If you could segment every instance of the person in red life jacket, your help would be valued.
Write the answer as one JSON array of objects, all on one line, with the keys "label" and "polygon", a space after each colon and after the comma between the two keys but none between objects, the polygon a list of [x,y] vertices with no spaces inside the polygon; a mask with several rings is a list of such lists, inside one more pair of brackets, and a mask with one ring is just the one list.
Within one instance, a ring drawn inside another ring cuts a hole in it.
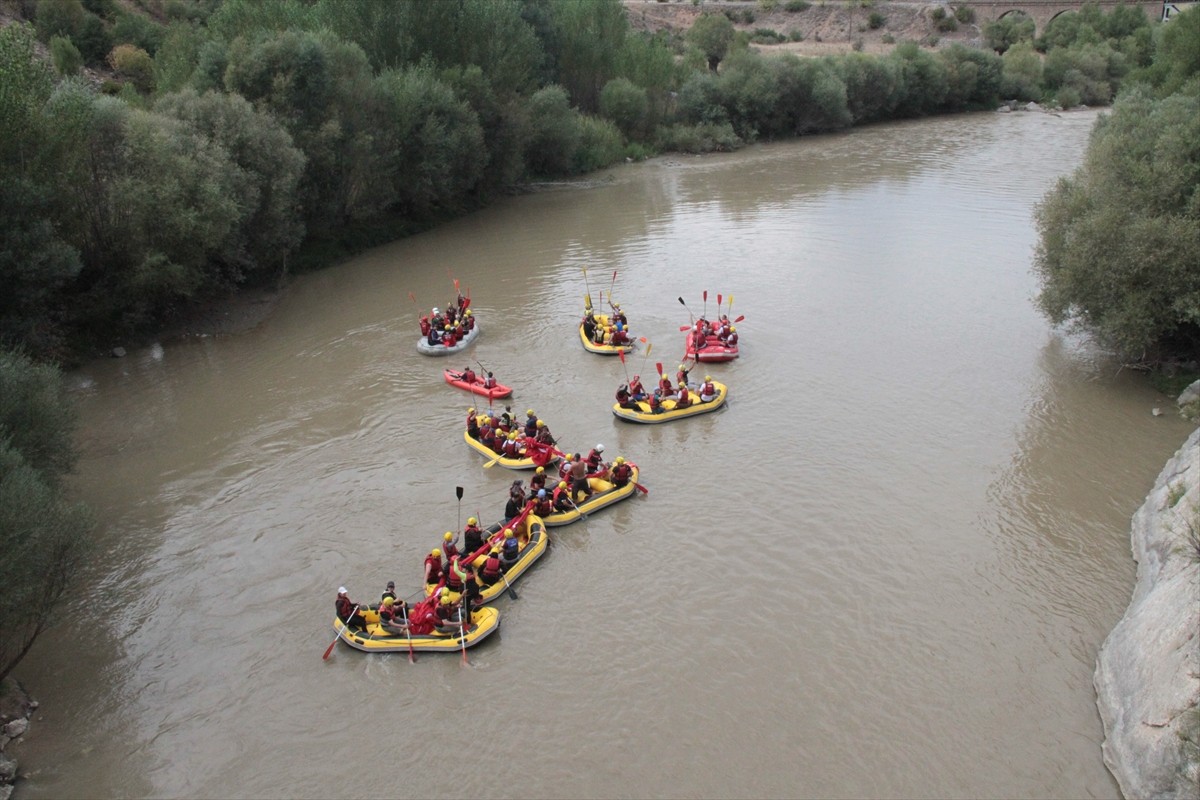
[{"label": "person in red life jacket", "polygon": [[461,593],[463,590],[463,578],[464,574],[462,570],[458,565],[459,557],[456,553],[449,561],[444,571],[445,587],[454,593]]},{"label": "person in red life jacket", "polygon": [[634,401],[641,401],[646,399],[647,394],[638,374],[634,375],[628,386],[631,397]]},{"label": "person in red life jacket", "polygon": [[485,586],[490,586],[501,580],[502,567],[500,558],[501,548],[498,546],[492,546],[482,567],[479,574],[479,580]]},{"label": "person in red life jacket", "polygon": [[698,321],[696,328],[691,335],[693,348],[698,351],[704,348],[707,343],[707,335],[702,326]]},{"label": "person in red life jacket", "polygon": [[513,431],[515,424],[514,415],[512,414],[511,405],[506,405],[504,412],[500,415],[498,424],[500,429],[507,433]]},{"label": "person in red life jacket", "polygon": [[379,611],[380,623],[384,630],[394,634],[404,636],[409,630],[407,622],[408,615],[404,600],[398,601],[391,597],[386,597],[381,604]]},{"label": "person in red life jacket", "polygon": [[526,410],[526,417],[523,428],[525,436],[530,437],[536,437],[538,432],[538,426],[537,428],[538,419],[532,408]]},{"label": "person in red life jacket", "polygon": [[477,377],[473,370],[468,366],[459,374],[459,379],[469,384],[475,383]]},{"label": "person in red life jacket", "polygon": [[637,404],[633,399],[629,387],[623,383],[616,392],[615,397],[618,407],[633,410],[640,410]]},{"label": "person in red life jacket", "polygon": [[440,633],[446,634],[457,633],[462,629],[461,618],[457,604],[453,602],[450,594],[442,595],[437,605],[435,614],[436,618],[434,629]]},{"label": "person in red life jacket", "polygon": [[535,496],[538,490],[545,488],[546,482],[545,470],[544,466],[538,466],[534,474],[530,479],[529,484],[530,497]]},{"label": "person in red life jacket", "polygon": [[442,552],[438,549],[434,547],[424,561],[425,584],[436,584],[441,580],[443,575],[442,558]]},{"label": "person in red life jacket", "polygon": [[558,443],[551,433],[549,428],[543,420],[538,419],[536,423],[537,433],[535,439],[540,443],[553,446]]},{"label": "person in red life jacket", "polygon": [[472,612],[482,606],[481,593],[476,570],[469,563],[461,562],[461,567],[464,590],[459,602],[464,614],[464,623],[469,626],[472,618]]},{"label": "person in red life jacket", "polygon": [[614,460],[609,479],[618,488],[627,486],[632,477],[632,468],[623,457],[619,456]]},{"label": "person in red life jacket", "polygon": [[456,304],[461,314],[462,313],[466,313],[469,303],[469,299],[465,297],[461,291],[457,291]]},{"label": "person in red life jacket", "polygon": [[554,508],[552,502],[545,489],[543,488],[538,490],[534,503],[534,508],[532,513],[540,517],[546,517],[554,512]]},{"label": "person in red life jacket", "polygon": [[623,328],[627,328],[628,326],[627,318],[619,304],[613,304],[612,307],[613,308],[612,321],[614,325],[619,322]]},{"label": "person in red life jacket", "polygon": [[659,391],[662,397],[669,397],[674,391],[670,378],[664,374],[660,374]]},{"label": "person in red life jacket", "polygon": [[490,417],[485,415],[479,418],[480,430],[479,439],[480,443],[494,451],[496,447],[496,437],[492,422]]},{"label": "person in red life jacket", "polygon": [[466,309],[463,313],[461,320],[465,331],[469,332],[475,329],[475,320],[473,313],[470,309]]},{"label": "person in red life jacket", "polygon": [[446,531],[443,535],[443,543],[442,548],[445,559],[448,562],[455,556],[459,554],[457,546],[457,538],[454,533],[450,531]]},{"label": "person in red life jacket", "polygon": [[726,340],[726,345],[730,347],[736,346],[738,342],[738,336],[736,327],[730,327],[729,331],[729,335]]},{"label": "person in red life jacket", "polygon": [[595,474],[604,471],[605,466],[602,460],[602,454],[605,448],[603,444],[597,444],[589,453],[585,461],[587,472]]},{"label": "person in red life jacket", "polygon": [[678,392],[676,398],[675,408],[680,409],[689,407],[692,403],[690,394],[686,383],[680,383]]},{"label": "person in red life jacket", "polygon": [[467,525],[463,532],[464,552],[470,556],[480,550],[483,546],[484,535],[482,530],[478,525],[477,517],[472,516],[467,519]]},{"label": "person in red life jacket", "polygon": [[506,458],[517,459],[521,457],[519,445],[516,432],[512,430],[505,439],[501,447],[501,452]]},{"label": "person in red life jacket", "polygon": [[563,513],[574,509],[575,507],[571,501],[569,488],[566,481],[560,481],[553,491],[552,500],[552,505],[555,513]]},{"label": "person in red life jacket", "polygon": [[337,617],[350,628],[356,627],[365,631],[367,621],[363,614],[358,609],[360,605],[349,599],[346,587],[339,587],[335,605]]},{"label": "person in red life jacket", "polygon": [[711,375],[706,375],[699,393],[701,402],[709,402],[716,398],[717,394]]},{"label": "person in red life jacket", "polygon": [[491,389],[496,387],[498,383],[494,377],[493,372],[488,371],[486,376],[483,382],[483,388],[487,389]]},{"label": "person in red life jacket", "polygon": [[448,324],[454,325],[458,317],[458,310],[454,304],[448,304],[445,314],[445,319]]},{"label": "person in red life jacket", "polygon": [[572,480],[572,500],[585,499],[591,495],[592,491],[589,484],[587,476],[588,470],[587,464],[577,452],[573,457],[570,472],[570,476]]},{"label": "person in red life jacket", "polygon": [[431,323],[433,329],[440,332],[445,327],[445,320],[437,307],[432,308]]},{"label": "person in red life jacket", "polygon": [[474,439],[479,439],[480,435],[480,427],[478,418],[475,408],[469,408],[467,413],[466,422],[466,429],[469,436]]},{"label": "person in red life jacket", "polygon": [[684,364],[680,364],[676,374],[676,383],[681,386],[690,384],[689,377],[689,372]]},{"label": "person in red life jacket", "polygon": [[628,344],[630,342],[630,338],[626,331],[621,327],[618,326],[613,328],[612,343],[619,346]]},{"label": "person in red life jacket", "polygon": [[423,337],[428,337],[432,328],[428,316],[422,315],[419,320],[420,330]]}]

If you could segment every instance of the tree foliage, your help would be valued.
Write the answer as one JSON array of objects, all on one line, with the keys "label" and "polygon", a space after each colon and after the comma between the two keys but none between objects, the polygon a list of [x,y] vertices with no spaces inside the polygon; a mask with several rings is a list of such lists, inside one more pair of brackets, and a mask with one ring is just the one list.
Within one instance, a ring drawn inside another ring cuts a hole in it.
[{"label": "tree foliage", "polygon": [[1157,101],[1142,87],[1120,97],[1111,114],[1097,125],[1083,165],[1072,176],[1062,179],[1037,210],[1041,238],[1034,266],[1042,284],[1039,305],[1053,322],[1076,321],[1130,358],[1154,361],[1174,355],[1194,358],[1200,354],[1200,95],[1177,94]]},{"label": "tree foliage", "polygon": [[724,14],[708,13],[700,15],[687,32],[687,39],[703,53],[710,71],[716,72],[721,62],[726,56],[734,39],[734,29],[732,23]]},{"label": "tree foliage", "polygon": [[93,523],[87,510],[62,498],[60,477],[73,466],[75,456],[71,442],[75,416],[64,395],[59,374],[54,368],[38,364],[12,351],[0,349],[0,549],[5,555],[0,561],[0,643],[0,681],[13,669],[52,620],[56,608],[81,564]]}]

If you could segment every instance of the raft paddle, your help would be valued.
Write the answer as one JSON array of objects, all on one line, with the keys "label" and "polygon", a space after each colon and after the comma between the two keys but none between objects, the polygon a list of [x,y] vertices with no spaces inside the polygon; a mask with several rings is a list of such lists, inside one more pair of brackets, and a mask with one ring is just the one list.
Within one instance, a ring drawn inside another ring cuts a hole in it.
[{"label": "raft paddle", "polygon": [[[334,639],[324,653],[322,657],[323,660],[327,660],[334,648],[337,642],[341,639],[342,635],[348,628],[348,623],[342,621],[342,628],[337,633]],[[349,616],[353,618],[361,605],[356,605]]]},{"label": "raft paddle", "polygon": [[460,595],[459,615],[460,633],[460,638],[462,657],[462,663],[465,667],[468,663],[465,645],[465,639],[466,627],[464,623],[463,610],[462,603],[469,601],[465,593]]},{"label": "raft paddle", "polygon": [[457,526],[456,530],[461,529],[461,502],[464,492],[463,486],[456,486],[455,489],[458,502],[458,511]]},{"label": "raft paddle", "polygon": [[409,659],[410,663],[415,663],[415,656],[411,636],[411,631],[409,628],[409,621],[407,615],[407,603],[401,606],[402,616],[405,626],[409,650]]},{"label": "raft paddle", "polygon": [[590,295],[590,287],[588,284],[586,272],[586,268],[582,268],[582,271],[585,282],[585,288],[587,289],[587,293],[585,294],[586,306],[588,308],[592,308],[592,301]]},{"label": "raft paddle", "polygon": [[503,457],[503,453],[499,454],[495,458],[488,462],[484,464],[484,469],[489,469],[495,465]]},{"label": "raft paddle", "polygon": [[707,317],[707,294],[708,294],[707,290],[703,290],[704,312],[702,316]]},{"label": "raft paddle", "polygon": [[690,310],[687,306],[682,297],[681,296],[677,298],[681,305],[683,305],[688,312],[693,324],[695,320],[694,316]]},{"label": "raft paddle", "polygon": [[519,598],[516,593],[511,586],[503,570],[501,572],[501,576],[504,582],[506,589],[506,591],[513,601],[517,601]]},{"label": "raft paddle", "polygon": [[625,350],[619,350],[618,353],[619,359],[622,365],[623,369],[626,379],[626,385],[629,381],[628,373],[625,360]]}]

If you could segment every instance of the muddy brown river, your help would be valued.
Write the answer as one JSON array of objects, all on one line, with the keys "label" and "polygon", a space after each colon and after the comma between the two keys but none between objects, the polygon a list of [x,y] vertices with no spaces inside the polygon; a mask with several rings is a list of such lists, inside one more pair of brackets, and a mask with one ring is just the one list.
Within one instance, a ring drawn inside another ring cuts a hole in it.
[{"label": "muddy brown river", "polygon": [[[101,518],[100,543],[62,618],[16,671],[42,705],[22,746],[18,798],[147,797],[682,797],[1118,797],[1103,761],[1091,677],[1098,646],[1125,609],[1133,582],[1128,523],[1162,466],[1191,430],[1168,400],[1084,339],[1050,327],[1032,306],[1033,208],[1057,178],[1080,163],[1096,113],[967,115],[893,124],[706,157],[664,156],[521,197],[295,282],[272,316],[249,333],[165,343],[87,366],[69,377],[82,409],[78,490]],[[454,277],[469,291],[484,333],[456,369],[478,360],[515,388],[514,410],[535,409],[570,451],[599,444],[640,464],[648,492],[553,533],[549,553],[515,585],[520,600],[501,599],[502,630],[462,660],[457,654],[367,655],[340,645],[326,662],[336,587],[375,602],[388,579],[415,593],[425,552],[470,515],[499,519],[510,481],[528,474],[489,468],[460,438],[469,396],[441,381],[446,362],[416,353],[416,310],[451,300]],[[718,292],[741,322],[742,358],[706,371],[731,387],[727,410],[663,426],[629,425],[610,414],[622,363],[584,352],[575,333],[586,285],[595,299],[611,290],[651,349],[628,358],[629,375],[678,367],[689,313],[714,312]]]}]

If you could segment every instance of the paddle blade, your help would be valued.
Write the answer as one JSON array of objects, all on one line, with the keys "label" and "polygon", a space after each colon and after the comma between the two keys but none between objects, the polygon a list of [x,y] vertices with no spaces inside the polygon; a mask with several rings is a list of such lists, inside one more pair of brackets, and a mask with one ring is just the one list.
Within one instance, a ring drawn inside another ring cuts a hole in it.
[{"label": "paddle blade", "polygon": [[718,308],[722,305],[722,296],[719,292],[717,296]]},{"label": "paddle blade", "polygon": [[686,304],[681,296],[677,298],[681,305],[684,305],[686,308]]},{"label": "paddle blade", "polygon": [[651,354],[653,345],[650,343],[647,348],[646,354],[646,358],[647,357]]},{"label": "paddle blade", "polygon": [[686,326],[680,326],[679,329],[680,332],[684,332],[690,330],[692,326],[688,325],[684,325]]},{"label": "paddle blade", "polygon": [[735,324],[744,320],[746,316],[742,315],[739,315],[733,322]]},{"label": "paddle blade", "polygon": [[408,294],[408,295],[411,301],[415,304],[416,302],[415,296],[411,290]]},{"label": "paddle blade", "polygon": [[456,486],[455,488],[457,499],[460,500],[462,499],[464,492],[463,486]]},{"label": "paddle blade", "polygon": [[323,660],[327,660],[331,654],[338,641],[340,638],[340,633],[337,639],[336,637],[324,653],[322,657]]},{"label": "paddle blade", "polygon": [[703,300],[706,304],[707,300],[707,290],[703,290],[702,294]]},{"label": "paddle blade", "polygon": [[498,456],[490,461],[484,464],[484,469],[489,469],[496,465],[502,456]]},{"label": "paddle blade", "polygon": [[648,495],[648,489],[639,483],[635,483],[634,485],[636,489],[646,495]]},{"label": "paddle blade", "polygon": [[625,363],[625,354],[624,350],[619,350],[618,352],[619,358],[622,364],[624,365]]},{"label": "paddle blade", "polygon": [[663,373],[663,366],[661,362],[656,362],[656,367],[658,375],[661,377]]},{"label": "paddle blade", "polygon": [[617,276],[617,270],[614,270],[612,280],[615,284],[615,280]]},{"label": "paddle blade", "polygon": [[732,293],[729,297],[729,306],[730,312],[731,312],[733,301],[733,296]]},{"label": "paddle blade", "polygon": [[456,292],[459,291],[460,285],[459,279],[454,279],[453,282]]}]

